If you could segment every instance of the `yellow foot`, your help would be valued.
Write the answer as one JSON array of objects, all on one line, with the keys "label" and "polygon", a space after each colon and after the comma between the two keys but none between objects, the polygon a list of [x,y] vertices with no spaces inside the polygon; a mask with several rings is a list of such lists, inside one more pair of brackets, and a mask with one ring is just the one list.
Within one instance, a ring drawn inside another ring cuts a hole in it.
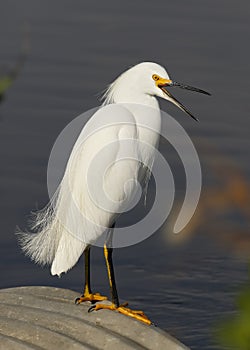
[{"label": "yellow foot", "polygon": [[79,304],[83,302],[89,301],[93,303],[100,301],[107,300],[107,297],[105,296],[100,295],[100,293],[85,293],[80,297],[75,299],[75,304]]},{"label": "yellow foot", "polygon": [[125,307],[129,304],[127,303],[123,304],[118,307],[116,305],[112,304],[101,304],[99,303],[89,308],[88,312],[97,311],[101,309],[107,309],[115,311],[117,311],[122,314],[125,315],[129,316],[138,320],[149,325],[153,324],[152,323],[144,313],[143,311],[137,310],[130,310],[132,309]]}]

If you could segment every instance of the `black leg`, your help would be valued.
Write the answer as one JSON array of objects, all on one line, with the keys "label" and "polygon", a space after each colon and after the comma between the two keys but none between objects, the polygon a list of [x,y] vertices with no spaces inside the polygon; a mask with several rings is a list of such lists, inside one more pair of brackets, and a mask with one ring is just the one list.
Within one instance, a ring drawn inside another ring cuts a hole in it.
[{"label": "black leg", "polygon": [[87,246],[84,253],[85,261],[85,278],[84,291],[84,295],[88,294],[92,294],[90,284],[90,246]]},{"label": "black leg", "polygon": [[98,293],[92,293],[90,285],[90,251],[91,245],[87,246],[84,253],[85,259],[85,279],[84,290],[83,295],[75,300],[75,304],[79,304],[86,301],[90,301],[92,304],[98,301],[102,301],[107,299],[107,297],[105,296],[103,296]]},{"label": "black leg", "polygon": [[104,253],[108,274],[109,282],[111,293],[112,299],[112,303],[117,307],[119,307],[119,300],[115,281],[115,277],[113,264],[112,257],[113,250],[112,245],[113,231],[115,224],[114,224],[110,230],[106,241],[104,245]]}]

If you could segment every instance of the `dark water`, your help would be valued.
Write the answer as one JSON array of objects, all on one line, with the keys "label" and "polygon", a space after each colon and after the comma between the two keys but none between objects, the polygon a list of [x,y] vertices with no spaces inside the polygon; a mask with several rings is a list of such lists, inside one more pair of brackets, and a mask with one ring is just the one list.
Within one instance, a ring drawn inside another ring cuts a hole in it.
[{"label": "dark water", "polygon": [[[51,148],[59,132],[78,114],[98,104],[98,94],[121,72],[131,65],[144,60],[152,60],[166,66],[173,79],[206,89],[212,93],[211,98],[176,91],[176,95],[202,120],[198,125],[187,119],[183,113],[163,102],[162,109],[167,110],[186,128],[194,142],[200,155],[203,172],[203,191],[198,213],[183,235],[186,239],[176,244],[170,244],[165,238],[172,235],[168,224],[146,241],[138,245],[115,251],[115,260],[120,299],[129,301],[131,306],[145,310],[155,323],[175,336],[193,349],[221,349],[213,340],[212,334],[216,321],[234,311],[234,299],[239,287],[247,278],[246,260],[249,253],[249,206],[250,200],[249,131],[250,127],[249,72],[250,65],[249,30],[250,5],[248,1],[165,1],[160,0],[156,2],[137,0],[131,6],[129,2],[105,1],[12,0],[0,3],[0,65],[13,64],[18,56],[23,36],[22,28],[25,21],[30,27],[30,52],[24,67],[15,83],[0,106],[1,206],[1,287],[24,285],[51,285],[75,289],[81,292],[83,277],[82,261],[69,273],[60,279],[50,276],[48,269],[42,269],[29,262],[20,252],[13,234],[16,224],[24,227],[30,209],[41,208],[47,201],[46,177],[47,163]],[[93,254],[93,282],[97,290],[108,292],[106,273],[104,267],[101,249],[94,248]],[[180,199],[184,195],[180,187]]]}]

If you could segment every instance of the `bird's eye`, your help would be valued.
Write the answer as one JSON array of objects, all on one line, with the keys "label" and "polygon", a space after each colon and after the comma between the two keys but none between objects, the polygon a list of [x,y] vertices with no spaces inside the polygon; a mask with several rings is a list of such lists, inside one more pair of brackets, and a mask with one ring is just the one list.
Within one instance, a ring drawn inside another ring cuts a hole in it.
[{"label": "bird's eye", "polygon": [[159,76],[155,74],[152,76],[152,77],[154,81],[155,81],[159,80]]}]

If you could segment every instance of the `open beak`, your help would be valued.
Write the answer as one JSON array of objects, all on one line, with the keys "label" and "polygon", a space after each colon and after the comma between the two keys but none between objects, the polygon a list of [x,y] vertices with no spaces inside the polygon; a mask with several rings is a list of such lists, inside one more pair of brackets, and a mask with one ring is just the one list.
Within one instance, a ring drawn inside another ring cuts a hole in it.
[{"label": "open beak", "polygon": [[211,95],[211,94],[205,91],[198,88],[193,87],[188,85],[180,84],[182,83],[173,82],[172,80],[160,78],[156,83],[157,83],[157,85],[163,92],[166,96],[169,101],[170,101],[195,120],[198,121],[200,121],[194,116],[193,116],[191,112],[174,97],[166,88],[167,87],[177,87],[188,90],[200,93],[207,95]]}]

